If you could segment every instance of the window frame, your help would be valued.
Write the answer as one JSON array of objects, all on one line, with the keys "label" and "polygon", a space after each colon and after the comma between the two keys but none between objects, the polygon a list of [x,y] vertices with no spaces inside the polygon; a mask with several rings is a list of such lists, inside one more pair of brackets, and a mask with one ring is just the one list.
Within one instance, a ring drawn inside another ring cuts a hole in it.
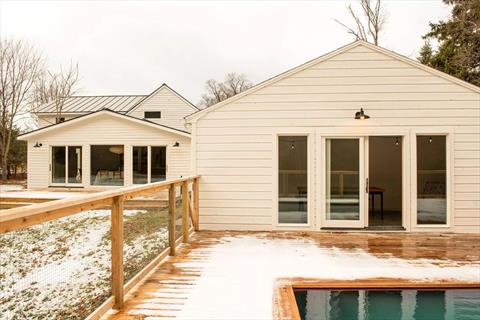
[{"label": "window frame", "polygon": [[[165,148],[165,173],[166,179],[163,181],[167,180],[168,172],[168,146],[166,145],[144,145],[134,144],[136,145],[131,145],[131,178],[131,184],[136,186],[148,184],[152,183],[151,180],[151,149],[152,147],[156,147]],[[134,153],[133,151],[135,147],[147,147],[147,183],[140,184],[136,183],[134,183],[133,176],[133,161]],[[162,181],[157,181],[160,182]]]},{"label": "window frame", "polygon": [[[162,118],[161,113],[163,112],[159,111],[144,111],[144,119],[160,119]],[[147,114],[151,114],[151,115],[153,114],[157,115],[158,113],[158,116],[147,116]]]},{"label": "window frame", "polygon": [[[315,131],[311,129],[299,129],[291,131],[285,130],[273,134],[273,145],[274,147],[272,159],[273,163],[272,167],[273,169],[273,189],[274,187],[272,206],[273,211],[272,214],[272,225],[279,229],[285,228],[294,230],[307,229],[311,229],[314,225],[314,218],[313,214],[314,210],[314,197],[315,193],[314,188],[314,167],[313,163]],[[283,223],[279,222],[279,138],[279,137],[288,136],[307,137],[307,223]]]},{"label": "window frame", "polygon": [[[434,230],[439,229],[449,229],[453,228],[453,222],[454,194],[453,190],[454,182],[454,161],[453,128],[449,128],[445,130],[436,130],[429,128],[417,129],[411,131],[411,181],[411,224],[413,231],[427,231],[429,228]],[[417,136],[445,136],[446,160],[446,224],[418,224],[417,209],[418,198],[417,171]]]},{"label": "window frame", "polygon": [[[85,172],[84,167],[84,162],[85,152],[83,144],[53,144],[49,146],[49,185],[52,186],[84,186],[84,173]],[[68,149],[71,147],[79,147],[81,151],[81,157],[80,161],[81,165],[81,181],[76,183],[68,182],[68,160],[69,162]],[[62,147],[65,149],[65,182],[53,182],[53,176],[52,178],[53,170],[53,148],[57,148]]]}]

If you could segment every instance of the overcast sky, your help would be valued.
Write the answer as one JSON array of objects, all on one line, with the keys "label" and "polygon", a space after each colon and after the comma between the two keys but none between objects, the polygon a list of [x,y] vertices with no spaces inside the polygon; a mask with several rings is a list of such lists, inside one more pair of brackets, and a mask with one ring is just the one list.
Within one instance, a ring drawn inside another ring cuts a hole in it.
[{"label": "overcast sky", "polygon": [[[90,95],[115,94],[148,94],[161,84],[165,82],[194,103],[198,102],[206,80],[211,78],[222,79],[226,73],[233,71],[246,74],[251,81],[256,83],[348,43],[354,39],[333,19],[351,22],[346,10],[346,5],[357,1],[308,1],[256,2],[252,1],[180,2],[145,1],[0,1],[0,35],[29,40],[43,52],[52,68],[78,60],[81,77],[81,94]],[[388,20],[380,45],[412,58],[416,57],[423,42],[421,36],[429,30],[428,23],[448,17],[450,9],[440,1],[405,0],[401,1],[386,1],[385,6],[388,13]]]}]

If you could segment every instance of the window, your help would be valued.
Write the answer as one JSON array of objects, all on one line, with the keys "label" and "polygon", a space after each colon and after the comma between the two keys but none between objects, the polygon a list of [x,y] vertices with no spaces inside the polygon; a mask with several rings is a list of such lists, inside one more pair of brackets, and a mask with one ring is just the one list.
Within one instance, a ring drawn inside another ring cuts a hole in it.
[{"label": "window", "polygon": [[279,170],[278,174],[279,188],[278,192],[279,196],[279,201],[278,205],[279,213],[279,223],[308,223],[308,218],[307,185],[308,181],[307,136],[280,136],[278,139],[278,166]]},{"label": "window", "polygon": [[64,184],[66,183],[71,184],[82,183],[82,146],[53,146],[52,149],[51,168],[52,180],[51,178],[52,183],[57,184]]},{"label": "window", "polygon": [[417,136],[417,224],[447,224],[447,203],[446,194],[447,190],[446,181],[446,136],[435,136]]},{"label": "window", "polygon": [[133,174],[133,184],[141,184],[157,182],[166,180],[166,146],[134,146],[133,149],[132,170]]},{"label": "window", "polygon": [[90,159],[91,167],[91,185],[120,186],[124,184],[124,145],[91,145],[91,155]]},{"label": "window", "polygon": [[55,122],[56,124],[60,123],[65,122],[65,117],[57,117],[55,118]]},{"label": "window", "polygon": [[161,118],[161,112],[159,111],[145,111],[144,114],[144,118],[147,119],[157,119]]}]

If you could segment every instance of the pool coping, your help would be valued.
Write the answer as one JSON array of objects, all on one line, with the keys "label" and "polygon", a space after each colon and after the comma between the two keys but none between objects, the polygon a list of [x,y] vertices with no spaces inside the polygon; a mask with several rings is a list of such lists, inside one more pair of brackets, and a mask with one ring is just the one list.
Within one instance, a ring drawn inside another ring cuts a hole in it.
[{"label": "pool coping", "polygon": [[349,290],[360,289],[399,289],[421,289],[425,290],[448,289],[480,289],[480,282],[464,282],[456,280],[445,280],[425,281],[408,279],[392,278],[373,278],[349,280],[324,279],[304,278],[284,278],[277,280],[275,288],[274,299],[274,319],[279,320],[301,320],[294,293],[294,289],[345,289]]}]

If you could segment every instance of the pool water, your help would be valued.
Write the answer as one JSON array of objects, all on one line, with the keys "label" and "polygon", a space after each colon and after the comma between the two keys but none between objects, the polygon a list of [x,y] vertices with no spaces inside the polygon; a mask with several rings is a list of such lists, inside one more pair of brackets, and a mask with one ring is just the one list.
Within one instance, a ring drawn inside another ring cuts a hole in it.
[{"label": "pool water", "polygon": [[302,320],[435,320],[449,319],[462,320],[480,320],[480,290],[463,289],[441,290],[395,290],[389,291],[367,290],[329,290],[314,289],[310,290],[295,290],[295,296]]}]

